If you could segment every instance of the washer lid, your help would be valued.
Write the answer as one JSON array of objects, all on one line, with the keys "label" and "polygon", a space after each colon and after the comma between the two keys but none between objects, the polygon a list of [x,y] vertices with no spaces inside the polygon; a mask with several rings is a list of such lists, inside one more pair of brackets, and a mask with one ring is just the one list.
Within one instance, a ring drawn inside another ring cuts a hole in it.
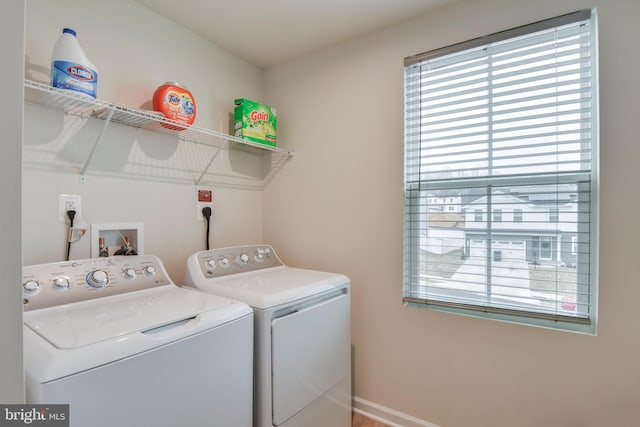
[{"label": "washer lid", "polygon": [[280,266],[252,272],[242,273],[215,278],[195,280],[194,286],[206,292],[245,302],[255,308],[264,309],[295,301],[329,290],[349,284],[349,279],[345,276],[340,274]]},{"label": "washer lid", "polygon": [[[58,349],[74,349],[91,345],[103,341],[124,336],[133,333],[148,333],[164,326],[190,320],[201,313],[219,311],[220,316],[206,316],[207,325],[199,324],[199,330],[211,328],[229,321],[229,310],[224,308],[238,303],[220,297],[170,285],[124,294],[34,311],[25,314],[25,325]],[[174,341],[182,337],[174,335]],[[245,313],[236,313],[236,317],[241,316]],[[191,335],[185,331],[183,336]]]}]

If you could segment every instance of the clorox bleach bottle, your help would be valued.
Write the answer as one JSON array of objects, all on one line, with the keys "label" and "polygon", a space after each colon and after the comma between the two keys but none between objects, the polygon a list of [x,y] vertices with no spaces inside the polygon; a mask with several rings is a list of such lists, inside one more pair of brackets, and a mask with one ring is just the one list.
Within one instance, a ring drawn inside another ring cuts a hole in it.
[{"label": "clorox bleach bottle", "polygon": [[56,88],[68,89],[80,92],[95,98],[97,91],[97,82],[98,74],[95,65],[87,58],[76,37],[76,32],[72,29],[68,28],[64,28],[62,34],[55,45],[52,58],[52,78],[51,85]]}]

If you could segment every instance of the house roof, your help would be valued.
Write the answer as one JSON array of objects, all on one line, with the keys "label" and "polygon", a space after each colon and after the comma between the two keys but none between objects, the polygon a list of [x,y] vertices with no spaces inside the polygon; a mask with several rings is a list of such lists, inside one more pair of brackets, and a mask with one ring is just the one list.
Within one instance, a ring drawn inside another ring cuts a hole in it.
[{"label": "house roof", "polygon": [[[506,204],[510,203],[523,204],[529,204],[529,200],[521,198],[509,194],[505,194],[504,192],[496,190],[497,191],[492,192],[492,200],[494,200],[501,197],[502,201],[496,202],[492,202],[492,204]],[[487,196],[485,195],[469,203],[469,205],[487,204]]]},{"label": "house roof", "polygon": [[[492,192],[492,205],[497,205],[516,204],[542,207],[565,205],[572,202],[569,193],[563,193],[549,191],[545,193],[536,188],[537,191],[531,193],[525,192],[512,193],[508,194],[498,190]],[[476,205],[487,204],[487,196],[485,195],[472,201],[462,208],[466,209],[472,205]],[[566,197],[559,195],[564,194]],[[549,195],[553,195],[552,199]]]},{"label": "house roof", "polygon": [[433,212],[429,212],[429,227],[450,228],[454,228],[465,229],[465,219],[464,215],[452,213]]}]

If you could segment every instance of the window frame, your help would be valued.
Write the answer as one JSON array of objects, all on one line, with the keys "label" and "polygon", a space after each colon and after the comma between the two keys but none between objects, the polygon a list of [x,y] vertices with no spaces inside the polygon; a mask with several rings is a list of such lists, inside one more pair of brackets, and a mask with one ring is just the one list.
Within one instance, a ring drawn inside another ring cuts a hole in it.
[{"label": "window frame", "polygon": [[[417,267],[411,264],[417,255],[407,253],[418,250],[419,242],[407,229],[407,222],[415,221],[419,216],[406,201],[409,198],[414,197],[425,188],[407,186],[405,181],[405,253],[404,261],[405,281],[403,287],[404,304],[410,306],[522,324],[583,333],[595,334],[597,330],[598,272],[598,248],[599,196],[598,192],[599,168],[598,86],[597,25],[597,14],[595,9],[584,10],[527,25],[454,45],[405,58],[405,66],[430,59],[488,44],[496,40],[504,40],[582,20],[590,19],[593,34],[591,51],[593,92],[592,123],[593,142],[591,148],[593,166],[590,174],[589,193],[589,201],[591,217],[589,223],[589,253],[591,258],[588,263],[590,311],[586,322],[576,321],[559,317],[540,315],[534,311],[524,314],[520,311],[517,313],[488,306],[483,309],[471,309],[453,304],[430,304],[420,298],[414,298],[406,288],[412,284],[407,284],[406,272]],[[475,222],[485,222],[484,213],[488,214],[486,222],[495,222],[495,211],[489,204],[482,212],[482,221],[478,221],[478,208],[471,212]],[[560,239],[550,239],[550,250],[552,258],[555,250],[560,251]],[[552,215],[549,210],[548,224],[557,224],[562,210],[560,209],[555,221],[551,221]],[[491,258],[491,240],[487,240],[486,256]],[[521,211],[517,221],[514,212],[513,222],[523,222],[523,215]],[[571,252],[576,247],[585,243],[575,243],[571,238]],[[541,240],[538,240],[538,251],[542,251]],[[473,237],[466,237],[467,244]],[[473,185],[473,180],[467,180]],[[440,189],[435,186],[432,190]]]}]

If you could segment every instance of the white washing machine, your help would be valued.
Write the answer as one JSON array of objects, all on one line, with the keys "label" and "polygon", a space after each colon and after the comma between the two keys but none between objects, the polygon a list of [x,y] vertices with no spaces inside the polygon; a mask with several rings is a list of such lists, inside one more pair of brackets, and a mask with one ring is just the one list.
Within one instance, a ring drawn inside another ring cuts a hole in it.
[{"label": "white washing machine", "polygon": [[27,404],[69,404],[71,427],[152,427],[252,426],[253,334],[253,312],[247,304],[174,286],[158,257],[152,256],[119,256],[28,266],[23,267],[24,321],[24,357],[26,380]]},{"label": "white washing machine", "polygon": [[286,267],[269,245],[259,245],[216,249],[193,254],[187,261],[185,285],[197,288],[206,292],[246,302],[254,309],[255,362],[254,427],[278,426],[295,427],[351,427],[350,282],[345,275]]}]

